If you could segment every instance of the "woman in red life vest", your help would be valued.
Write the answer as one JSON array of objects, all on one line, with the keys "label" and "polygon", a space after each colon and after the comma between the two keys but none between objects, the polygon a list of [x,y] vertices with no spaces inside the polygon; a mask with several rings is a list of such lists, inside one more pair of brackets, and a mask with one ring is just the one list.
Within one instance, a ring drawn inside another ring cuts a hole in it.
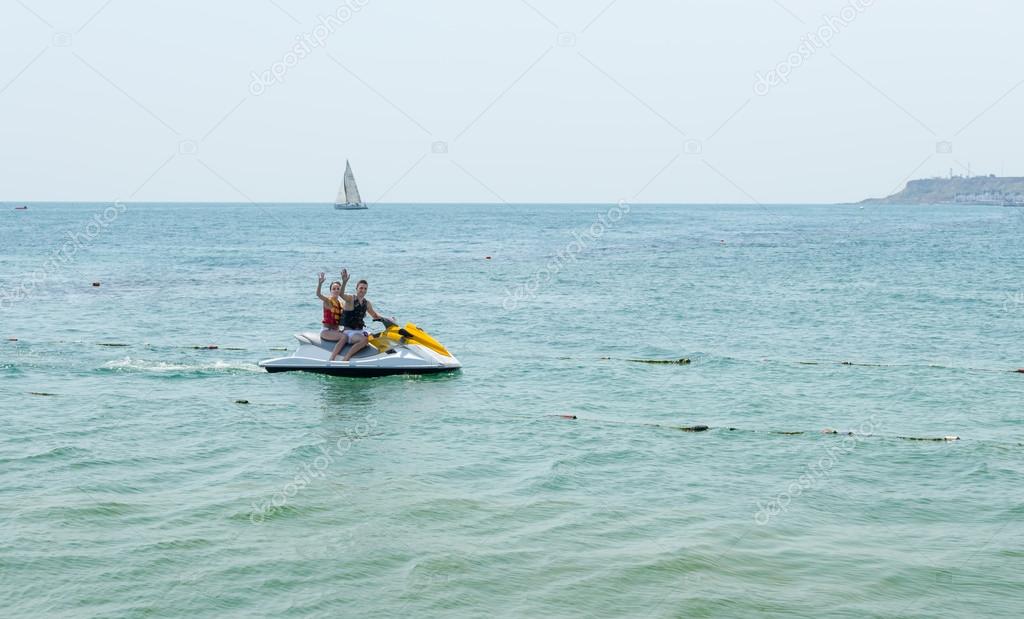
[{"label": "woman in red life vest", "polygon": [[337,342],[342,339],[341,320],[344,309],[344,290],[349,277],[346,269],[341,272],[342,282],[335,281],[330,284],[330,297],[322,295],[322,285],[325,280],[325,273],[321,272],[319,275],[316,293],[318,298],[323,302],[323,314],[322,323],[324,327],[320,334],[321,340]]}]

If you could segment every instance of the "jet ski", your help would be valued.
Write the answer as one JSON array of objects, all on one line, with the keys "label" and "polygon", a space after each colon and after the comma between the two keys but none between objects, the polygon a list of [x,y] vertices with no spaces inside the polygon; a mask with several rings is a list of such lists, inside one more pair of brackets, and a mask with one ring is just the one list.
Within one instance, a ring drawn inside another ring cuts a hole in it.
[{"label": "jet ski", "polygon": [[297,350],[289,356],[260,361],[259,365],[269,372],[302,371],[341,376],[363,377],[402,374],[428,374],[454,371],[462,367],[460,362],[440,343],[413,323],[408,323],[403,327],[387,319],[379,319],[385,326],[384,330],[370,335],[369,344],[347,362],[342,360],[349,346],[343,347],[335,361],[328,361],[336,342],[321,340],[318,332],[306,332],[294,335],[299,342]]}]

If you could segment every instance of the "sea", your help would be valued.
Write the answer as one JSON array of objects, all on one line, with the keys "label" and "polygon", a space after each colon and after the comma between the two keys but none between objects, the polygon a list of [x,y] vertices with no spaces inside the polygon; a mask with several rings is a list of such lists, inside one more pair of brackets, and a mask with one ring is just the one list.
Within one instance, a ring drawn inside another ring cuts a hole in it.
[{"label": "sea", "polygon": [[[2,203],[0,227],[0,616],[11,617],[1021,617],[1024,603],[1024,373],[1024,209],[991,206],[538,204],[378,204],[365,211],[336,211],[329,204],[75,203]],[[342,267],[369,283],[368,296],[382,314],[423,327],[462,361],[462,370],[445,375],[354,378],[263,371],[258,361],[290,354],[296,333],[319,329],[318,272],[336,280]]]}]

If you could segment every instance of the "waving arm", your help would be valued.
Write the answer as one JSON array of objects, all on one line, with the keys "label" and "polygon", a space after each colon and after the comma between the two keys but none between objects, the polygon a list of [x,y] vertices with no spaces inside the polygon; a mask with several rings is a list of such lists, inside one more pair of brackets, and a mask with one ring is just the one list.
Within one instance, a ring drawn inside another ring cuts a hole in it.
[{"label": "waving arm", "polygon": [[322,293],[322,285],[325,280],[325,273],[321,272],[318,277],[318,282],[316,292],[317,297],[324,302],[328,302],[329,301],[328,297],[324,296]]},{"label": "waving arm", "polygon": [[348,282],[350,278],[350,274],[348,273],[347,269],[342,269],[341,274],[341,288],[339,296],[346,302],[351,302],[353,298],[353,295],[349,295],[345,293],[346,288]]}]

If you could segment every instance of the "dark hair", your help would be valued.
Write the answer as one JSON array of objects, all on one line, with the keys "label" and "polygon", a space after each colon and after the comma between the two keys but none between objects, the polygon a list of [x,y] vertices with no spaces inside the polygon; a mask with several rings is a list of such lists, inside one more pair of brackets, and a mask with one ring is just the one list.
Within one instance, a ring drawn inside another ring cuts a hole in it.
[{"label": "dark hair", "polygon": [[330,288],[334,288],[332,287],[336,284],[338,284],[340,288],[342,286],[341,282],[337,281],[332,281],[330,285]]},{"label": "dark hair", "polygon": [[368,287],[368,283],[367,280],[363,279],[362,279],[357,282],[357,286],[360,284],[366,284]]}]

